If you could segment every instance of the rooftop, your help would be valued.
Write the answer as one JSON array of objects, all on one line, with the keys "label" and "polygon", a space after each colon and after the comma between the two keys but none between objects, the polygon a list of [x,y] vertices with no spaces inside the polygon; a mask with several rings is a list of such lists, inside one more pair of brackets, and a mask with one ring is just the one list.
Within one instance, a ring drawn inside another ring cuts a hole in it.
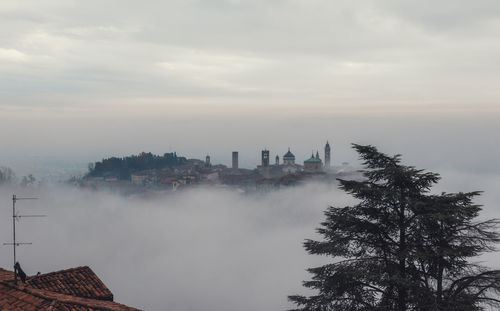
[{"label": "rooftop", "polygon": [[113,301],[113,295],[111,292],[97,276],[88,266],[83,266],[35,276],[29,277],[26,281],[26,285],[33,288],[51,291],[83,298],[91,298],[95,299]]},{"label": "rooftop", "polygon": [[10,271],[0,268],[0,281],[8,280],[13,279],[14,279],[14,273],[11,271]]},{"label": "rooftop", "polygon": [[55,311],[59,310],[92,311],[98,310],[117,311],[126,311],[139,310],[112,301],[114,296],[111,292],[95,274],[90,268],[85,266],[28,277],[25,284],[19,281],[17,285],[13,283],[14,273],[0,268],[0,310],[13,310],[17,311],[26,310],[51,310]]},{"label": "rooftop", "polygon": [[289,148],[288,151],[283,157],[284,158],[295,158],[294,154],[292,153],[291,152]]},{"label": "rooftop", "polygon": [[304,163],[310,163],[317,162],[321,162],[321,160],[319,158],[315,158],[313,154],[310,159],[309,157],[309,159],[304,161]]}]

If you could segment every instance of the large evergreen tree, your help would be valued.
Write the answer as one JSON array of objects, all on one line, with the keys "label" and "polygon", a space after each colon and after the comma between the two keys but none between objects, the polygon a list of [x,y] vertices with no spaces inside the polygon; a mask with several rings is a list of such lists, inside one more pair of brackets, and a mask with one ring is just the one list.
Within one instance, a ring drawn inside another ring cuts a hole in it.
[{"label": "large evergreen tree", "polygon": [[296,310],[347,311],[380,310],[388,311],[423,310],[483,310],[484,306],[498,303],[496,296],[500,287],[500,271],[487,269],[467,261],[473,257],[494,249],[494,244],[500,240],[495,230],[498,220],[475,221],[481,208],[473,203],[473,199],[479,192],[432,195],[429,190],[439,179],[439,175],[401,164],[400,156],[387,156],[372,146],[353,145],[363,161],[365,168],[363,172],[365,178],[361,181],[340,180],[340,187],[360,201],[355,206],[331,207],[325,212],[326,219],[318,230],[323,237],[322,241],[306,240],[305,247],[310,254],[325,255],[333,258],[332,263],[308,270],[312,275],[312,280],[304,282],[304,286],[315,291],[315,296],[291,296],[288,298],[298,306]]}]

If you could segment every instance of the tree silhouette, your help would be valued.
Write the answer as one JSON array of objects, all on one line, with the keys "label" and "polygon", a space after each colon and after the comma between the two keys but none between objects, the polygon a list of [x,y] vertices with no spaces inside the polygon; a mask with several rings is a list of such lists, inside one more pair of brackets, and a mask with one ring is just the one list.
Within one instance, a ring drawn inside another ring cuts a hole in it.
[{"label": "tree silhouette", "polygon": [[426,310],[483,310],[486,305],[500,305],[497,296],[500,286],[500,270],[490,270],[468,261],[472,257],[494,250],[494,244],[500,240],[495,230],[499,220],[475,221],[481,208],[471,202],[480,192],[431,195],[429,190],[439,179],[439,175],[401,164],[400,155],[388,156],[380,152],[374,147],[353,144],[354,148],[359,154],[365,168],[362,181],[340,180],[340,188],[359,200],[355,206],[329,207],[325,213],[326,219],[317,230],[323,237],[322,241],[306,240],[304,246],[310,254],[330,256],[334,259],[331,263],[307,270],[312,274],[312,280],[304,282],[304,286],[318,292],[311,296],[293,295],[288,298],[298,306],[295,310],[348,311],[381,310],[385,311]]}]

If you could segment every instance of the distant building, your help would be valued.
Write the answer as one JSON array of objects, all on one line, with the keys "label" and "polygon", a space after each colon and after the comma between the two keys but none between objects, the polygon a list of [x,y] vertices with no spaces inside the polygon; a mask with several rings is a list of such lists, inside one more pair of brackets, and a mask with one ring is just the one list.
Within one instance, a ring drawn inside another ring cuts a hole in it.
[{"label": "distant building", "polygon": [[212,172],[204,176],[204,180],[205,178],[207,181],[215,183],[216,182],[219,180],[219,173],[215,171],[216,172]]},{"label": "distant building", "polygon": [[85,266],[43,274],[28,276],[24,282],[18,281],[16,285],[14,281],[14,273],[0,268],[0,309],[17,311],[28,310],[50,310],[54,311],[63,310],[77,310],[81,311],[100,310],[131,311],[138,309],[114,302],[112,293],[90,268]]},{"label": "distant building", "polygon": [[265,178],[269,178],[270,176],[270,169],[269,164],[270,160],[269,155],[269,150],[265,149],[261,151],[261,166],[259,166],[257,167],[260,172]]},{"label": "distant building", "polygon": [[294,154],[290,151],[290,148],[288,148],[288,152],[283,156],[283,161],[282,170],[283,172],[288,174],[291,173],[295,173],[298,169],[295,163],[295,158]]},{"label": "distant building", "polygon": [[138,174],[132,174],[131,176],[131,180],[132,184],[139,185],[143,185],[146,181],[148,177],[148,175]]},{"label": "distant building", "polygon": [[175,178],[169,177],[165,177],[160,179],[160,183],[167,189],[174,191],[176,191],[179,186],[180,186],[181,182]]},{"label": "distant building", "polygon": [[283,156],[283,165],[295,165],[295,157],[293,153],[291,153],[290,148],[288,148],[288,152]]},{"label": "distant building", "polygon": [[267,149],[263,150],[262,149],[261,158],[261,164],[263,168],[265,168],[269,166],[269,150],[265,150]]},{"label": "distant building", "polygon": [[233,151],[232,154],[232,168],[233,170],[237,170],[238,168],[238,153],[237,151]]},{"label": "distant building", "polygon": [[277,154],[275,160],[275,165],[278,166],[279,166],[279,157]]},{"label": "distant building", "polygon": [[325,155],[325,168],[327,171],[330,167],[331,163],[331,151],[330,146],[328,140],[327,142],[324,149]]},{"label": "distant building", "polygon": [[206,167],[210,167],[211,165],[210,161],[210,157],[211,156],[207,155],[205,161],[205,165]]},{"label": "distant building", "polygon": [[320,158],[319,157],[319,153],[317,152],[315,157],[313,153],[310,158],[304,161],[304,171],[313,173],[322,172],[323,168],[322,162]]}]

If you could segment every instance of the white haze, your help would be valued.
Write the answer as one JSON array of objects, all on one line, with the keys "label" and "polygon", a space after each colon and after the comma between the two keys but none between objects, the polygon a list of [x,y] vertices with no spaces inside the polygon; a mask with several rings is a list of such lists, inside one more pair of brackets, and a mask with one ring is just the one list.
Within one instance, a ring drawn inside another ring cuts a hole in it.
[{"label": "white haze", "polygon": [[471,172],[500,172],[500,146],[497,142],[497,135],[500,131],[499,114],[484,114],[476,112],[467,114],[428,113],[400,114],[381,109],[377,114],[364,113],[344,114],[333,108],[325,107],[324,112],[313,109],[287,109],[277,111],[270,108],[264,110],[254,109],[251,113],[207,114],[193,110],[188,115],[171,113],[158,114],[154,117],[142,115],[126,116],[121,108],[117,108],[114,117],[93,114],[78,116],[61,113],[59,117],[52,117],[30,113],[21,117],[0,112],[0,139],[3,147],[0,153],[0,166],[11,166],[20,177],[32,173],[38,179],[42,178],[41,168],[54,167],[52,174],[59,167],[68,167],[77,162],[84,171],[88,162],[94,162],[112,156],[122,157],[144,151],[159,154],[176,151],[179,155],[202,159],[209,153],[213,163],[231,164],[231,152],[238,150],[241,167],[254,168],[260,161],[260,151],[265,148],[270,150],[272,160],[277,155],[282,156],[290,146],[299,163],[310,157],[311,150],[319,150],[323,159],[322,149],[327,139],[332,146],[332,157],[335,165],[345,162],[356,163],[357,156],[351,148],[349,143],[374,144],[386,153],[401,153],[408,162],[427,169],[443,168]]},{"label": "white haze", "polygon": [[[314,230],[323,219],[323,211],[330,205],[352,204],[353,200],[334,186],[314,183],[264,194],[246,195],[233,190],[200,188],[165,196],[161,195],[153,198],[126,197],[104,192],[94,192],[52,185],[36,191],[2,188],[0,192],[2,210],[0,235],[6,242],[11,239],[10,196],[15,191],[21,195],[41,197],[36,201],[21,201],[18,206],[21,214],[46,213],[50,217],[39,219],[22,219],[18,224],[18,241],[31,241],[34,245],[19,247],[19,259],[28,274],[51,271],[88,264],[109,287],[115,295],[116,301],[148,310],[242,310],[283,310],[292,306],[286,300],[287,295],[305,292],[300,281],[310,278],[305,269],[322,263],[326,259],[306,254],[302,246],[304,239],[317,237]],[[484,217],[498,217],[500,198],[497,190],[500,185],[500,176],[492,174],[469,174],[456,171],[442,170],[443,179],[434,190],[448,192],[485,190],[477,202],[485,205]],[[8,268],[12,265],[11,250],[5,246],[0,255],[0,266]],[[498,256],[491,254],[482,258],[495,267]]]},{"label": "white haze", "polygon": [[[18,206],[21,213],[46,213],[50,217],[41,219],[22,219],[18,225],[18,240],[32,241],[34,245],[19,247],[19,259],[28,274],[52,271],[82,265],[90,265],[115,295],[116,301],[149,310],[276,310],[288,308],[286,295],[302,292],[300,281],[308,277],[304,270],[319,260],[306,254],[301,245],[304,239],[315,235],[314,230],[322,218],[322,213],[329,203],[345,199],[345,195],[325,185],[312,184],[298,188],[291,188],[263,195],[245,195],[232,190],[216,189],[195,189],[176,194],[147,199],[121,196],[102,192],[91,192],[63,187],[50,187],[35,193],[27,191],[25,195],[37,195],[41,198],[35,202],[21,201]],[[11,224],[9,200],[12,190],[4,190],[1,195],[3,209],[0,235],[7,241],[11,239]],[[11,249],[4,248],[1,253],[0,266],[11,267]]]}]

